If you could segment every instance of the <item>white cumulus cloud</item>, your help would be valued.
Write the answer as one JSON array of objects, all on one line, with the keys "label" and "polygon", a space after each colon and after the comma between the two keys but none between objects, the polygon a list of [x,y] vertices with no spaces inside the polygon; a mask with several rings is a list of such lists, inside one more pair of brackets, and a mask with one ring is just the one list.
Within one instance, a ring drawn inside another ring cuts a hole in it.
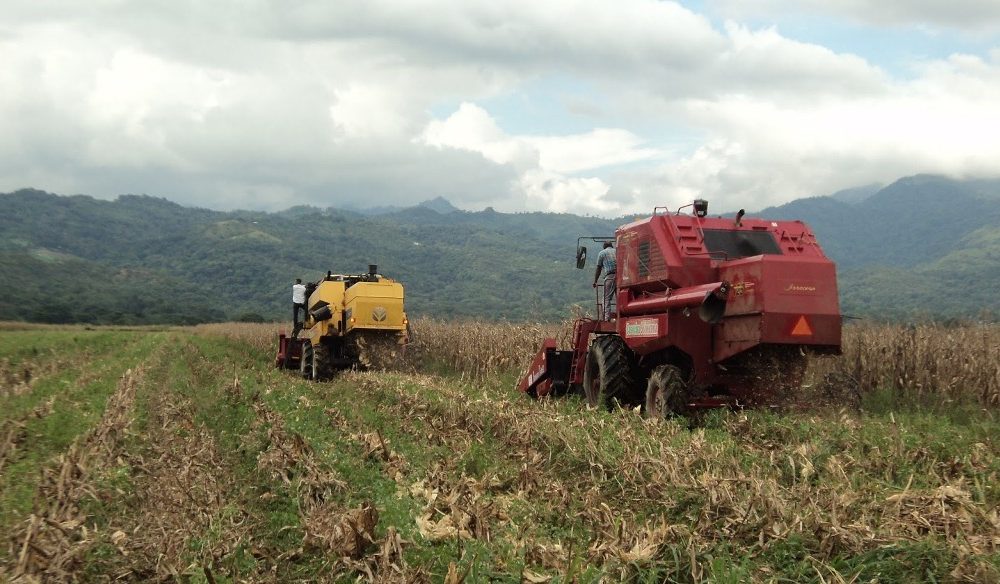
[{"label": "white cumulus cloud", "polygon": [[[460,207],[573,211],[615,215],[707,196],[716,209],[762,206],[919,172],[996,176],[1000,150],[1000,49],[977,51],[958,46],[949,57],[909,61],[905,75],[881,69],[864,55],[790,37],[777,26],[748,24],[774,21],[795,8],[786,0],[753,0],[744,12],[720,0],[709,4],[730,19],[719,26],[696,10],[668,0],[572,0],[491,2],[484,0],[301,0],[231,0],[197,3],[121,0],[95,2],[7,0],[0,26],[0,192],[27,186],[106,197],[140,191],[206,207],[278,209],[294,205],[399,205],[444,195]],[[980,47],[1000,17],[998,3],[957,0],[945,15],[938,3],[858,0],[834,4],[809,0],[797,9],[832,19],[866,18],[875,35],[886,22],[974,29]]]},{"label": "white cumulus cloud", "polygon": [[[630,132],[619,129],[598,129],[582,134],[555,136],[509,135],[502,130],[491,115],[483,108],[471,103],[464,103],[446,119],[430,122],[421,138],[422,142],[433,146],[477,152],[496,164],[509,165],[520,173],[520,178],[511,185],[513,195],[530,207],[562,212],[567,211],[603,213],[614,212],[618,204],[605,198],[611,187],[598,176],[583,176],[605,167],[655,158],[660,154],[654,149],[644,147],[641,140]],[[510,206],[498,202],[499,207]]]}]

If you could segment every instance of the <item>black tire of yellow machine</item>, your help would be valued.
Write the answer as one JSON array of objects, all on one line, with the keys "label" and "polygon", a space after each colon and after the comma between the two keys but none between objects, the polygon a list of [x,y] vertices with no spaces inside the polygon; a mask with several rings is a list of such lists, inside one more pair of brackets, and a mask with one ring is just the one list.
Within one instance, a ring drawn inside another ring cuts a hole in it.
[{"label": "black tire of yellow machine", "polygon": [[312,379],[316,381],[326,381],[332,378],[333,374],[333,368],[331,362],[330,349],[322,340],[318,344],[312,347]]},{"label": "black tire of yellow machine", "polygon": [[686,414],[687,394],[687,384],[684,379],[683,373],[678,367],[671,365],[660,365],[654,369],[648,380],[645,399],[645,414],[648,418],[659,419],[666,419],[674,415],[682,415]]},{"label": "black tire of yellow machine", "polygon": [[300,374],[303,379],[313,379],[313,349],[310,341],[304,341],[302,345],[300,363]]}]

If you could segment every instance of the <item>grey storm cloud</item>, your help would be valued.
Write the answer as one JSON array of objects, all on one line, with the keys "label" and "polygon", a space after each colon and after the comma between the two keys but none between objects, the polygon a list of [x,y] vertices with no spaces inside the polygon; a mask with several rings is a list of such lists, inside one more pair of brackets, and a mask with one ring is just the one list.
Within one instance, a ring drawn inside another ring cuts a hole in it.
[{"label": "grey storm cloud", "polygon": [[854,21],[878,25],[925,25],[933,27],[963,29],[974,31],[1000,30],[1000,4],[994,0],[952,0],[947,2],[936,0],[709,0],[708,4],[723,13],[736,17],[744,17],[752,15],[795,14],[812,14],[816,13],[849,17]]}]

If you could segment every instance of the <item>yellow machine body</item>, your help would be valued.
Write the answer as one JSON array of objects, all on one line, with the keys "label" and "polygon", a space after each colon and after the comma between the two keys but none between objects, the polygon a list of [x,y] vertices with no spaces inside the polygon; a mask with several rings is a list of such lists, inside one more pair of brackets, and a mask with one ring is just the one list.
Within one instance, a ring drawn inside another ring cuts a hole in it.
[{"label": "yellow machine body", "polygon": [[401,283],[379,276],[377,281],[351,281],[338,276],[330,276],[319,282],[307,301],[307,316],[303,324],[304,336],[317,345],[323,337],[343,337],[360,330],[405,334],[408,322],[404,309],[404,290]]},{"label": "yellow machine body", "polygon": [[369,329],[405,331],[407,320],[404,310],[404,292],[401,284],[387,279],[377,282],[362,282],[348,288],[344,296],[345,314],[348,331],[358,328]]},{"label": "yellow machine body", "polygon": [[367,273],[348,275],[328,273],[318,281],[306,284],[306,314],[302,322],[296,323],[291,336],[279,335],[279,347],[275,362],[277,366],[287,368],[297,367],[304,378],[315,380],[330,379],[337,371],[350,368],[375,369],[395,367],[405,356],[409,325],[404,308],[404,288],[402,284],[377,273],[377,265],[371,264]]}]

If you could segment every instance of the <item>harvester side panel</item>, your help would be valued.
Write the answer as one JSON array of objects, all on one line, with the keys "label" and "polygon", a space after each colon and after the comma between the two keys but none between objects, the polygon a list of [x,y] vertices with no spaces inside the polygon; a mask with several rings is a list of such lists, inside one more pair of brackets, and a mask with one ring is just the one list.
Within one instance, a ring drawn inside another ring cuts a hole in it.
[{"label": "harvester side panel", "polygon": [[619,288],[631,287],[638,291],[653,291],[685,287],[709,281],[711,269],[703,244],[699,241],[700,231],[694,227],[689,217],[659,215],[623,226],[617,230],[619,277]]},{"label": "harvester side panel", "polygon": [[314,343],[318,343],[320,337],[339,334],[339,329],[343,313],[345,286],[344,282],[332,281],[321,281],[308,299],[307,304],[309,314],[316,312],[325,305],[330,309],[331,316],[325,320],[317,321],[311,318],[305,319],[308,327],[308,335]]},{"label": "harvester side panel", "polygon": [[[675,348],[685,354],[693,357],[710,355],[712,347],[712,327],[698,318],[696,314],[674,311],[669,313],[624,318],[619,320],[619,331],[627,346],[633,350],[642,365],[648,368],[658,363],[647,362],[646,358],[653,357],[668,348]],[[694,359],[692,372],[698,381],[708,378],[712,372],[707,359]]]}]

